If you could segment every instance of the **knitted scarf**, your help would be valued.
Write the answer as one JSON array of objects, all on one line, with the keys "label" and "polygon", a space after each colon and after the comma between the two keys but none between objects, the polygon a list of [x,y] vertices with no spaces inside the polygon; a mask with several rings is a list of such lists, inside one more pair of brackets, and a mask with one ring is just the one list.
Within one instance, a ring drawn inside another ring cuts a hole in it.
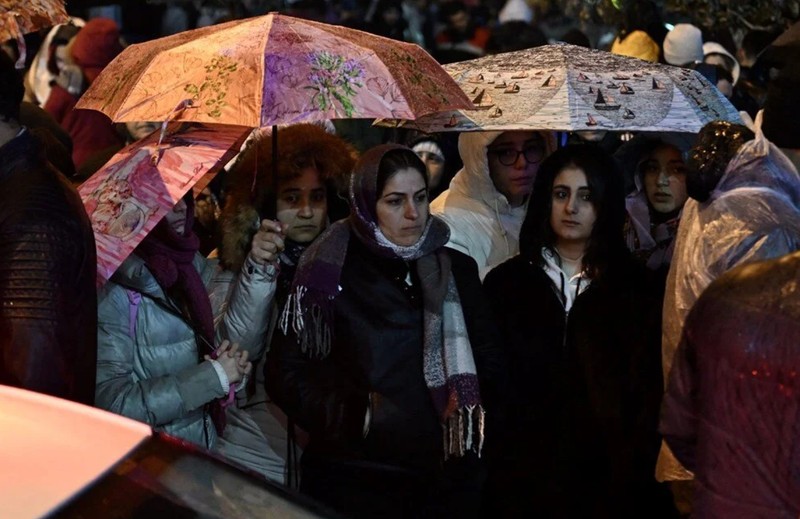
[{"label": "knitted scarf", "polygon": [[280,319],[281,330],[286,334],[290,325],[297,336],[301,351],[312,357],[325,357],[330,354],[334,333],[334,303],[340,289],[340,280],[350,238],[354,235],[375,256],[415,261],[423,296],[423,375],[443,428],[445,458],[460,456],[471,450],[480,454],[483,442],[484,414],[480,399],[477,375],[464,317],[449,258],[443,247],[449,238],[449,227],[437,217],[430,216],[418,243],[408,247],[398,246],[387,239],[380,230],[376,216],[378,166],[384,154],[393,149],[405,148],[394,145],[382,145],[367,151],[357,163],[350,181],[350,218],[335,223],[310,245],[302,257],[295,274],[290,295]]},{"label": "knitted scarf", "polygon": [[[194,263],[194,259],[199,249],[200,240],[193,230],[193,199],[190,195],[183,198],[187,206],[184,233],[180,236],[165,218],[158,223],[150,234],[140,243],[135,252],[143,261],[165,294],[176,299],[186,307],[189,320],[198,337],[198,352],[201,358],[205,352],[215,359],[215,335],[213,313],[207,289]],[[225,415],[219,399],[211,404],[209,411],[217,432],[221,435],[225,425]]]},{"label": "knitted scarf", "polygon": [[299,243],[287,238],[285,240],[285,249],[279,254],[279,272],[277,280],[276,295],[279,308],[284,308],[289,295],[296,268],[299,263],[300,258],[310,244],[306,243]]}]

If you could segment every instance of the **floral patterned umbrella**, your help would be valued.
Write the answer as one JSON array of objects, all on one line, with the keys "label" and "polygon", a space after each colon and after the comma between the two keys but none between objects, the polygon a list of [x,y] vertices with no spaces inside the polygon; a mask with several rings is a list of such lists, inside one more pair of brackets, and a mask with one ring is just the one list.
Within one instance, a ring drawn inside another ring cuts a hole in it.
[{"label": "floral patterned umbrella", "polygon": [[702,74],[689,69],[657,64],[596,50],[565,44],[554,44],[449,64],[444,67],[471,99],[476,110],[443,112],[414,121],[382,120],[376,124],[393,126],[402,125],[430,132],[527,129],[572,131],[579,130],[658,131],[697,133],[707,122],[718,119],[741,123],[738,113],[728,100]]},{"label": "floral patterned umbrella", "polygon": [[25,46],[23,35],[40,29],[69,22],[69,17],[66,12],[63,0],[0,0],[0,42],[13,39],[18,41],[20,56],[20,60],[24,65],[25,55]]},{"label": "floral patterned umbrella", "polygon": [[411,119],[443,109],[468,109],[472,104],[451,77],[420,47],[345,28],[272,13],[267,15],[194,30],[128,47],[101,73],[81,99],[76,108],[98,109],[115,121],[162,121],[168,119],[242,125],[252,127],[338,118],[365,118],[388,117]]},{"label": "floral patterned umbrella", "polygon": [[165,130],[163,139],[158,131],[128,146],[113,156],[109,162],[82,185],[79,191],[93,228],[97,249],[98,285],[105,283],[140,242],[189,190],[198,182],[219,170],[239,149],[250,130],[239,126],[190,124],[172,123]]}]

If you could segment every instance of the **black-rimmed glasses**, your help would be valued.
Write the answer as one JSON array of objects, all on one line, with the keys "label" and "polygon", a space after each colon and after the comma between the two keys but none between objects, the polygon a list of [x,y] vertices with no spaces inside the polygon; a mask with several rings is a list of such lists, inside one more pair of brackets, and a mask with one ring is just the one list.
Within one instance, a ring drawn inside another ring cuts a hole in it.
[{"label": "black-rimmed glasses", "polygon": [[523,155],[527,163],[532,164],[540,162],[544,156],[544,148],[537,146],[529,146],[520,151],[513,148],[489,149],[488,153],[495,155],[501,164],[507,166],[511,166],[516,163],[520,155]]}]

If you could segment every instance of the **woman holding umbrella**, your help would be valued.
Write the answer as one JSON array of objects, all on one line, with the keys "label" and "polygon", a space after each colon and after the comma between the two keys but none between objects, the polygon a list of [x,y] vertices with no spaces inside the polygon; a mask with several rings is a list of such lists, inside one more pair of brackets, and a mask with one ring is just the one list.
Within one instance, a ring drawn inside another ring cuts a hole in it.
[{"label": "woman holding umbrella", "polygon": [[98,337],[96,406],[147,423],[156,429],[212,450],[225,428],[225,406],[233,400],[233,390],[240,390],[251,369],[249,356],[257,354],[264,341],[268,301],[274,289],[274,282],[262,252],[254,245],[247,264],[234,284],[234,274],[217,268],[216,263],[198,254],[199,240],[192,230],[194,204],[190,191],[156,226],[119,268],[98,295]]},{"label": "woman holding umbrella", "polygon": [[[267,338],[272,336],[276,319],[286,303],[296,267],[301,255],[325,229],[331,221],[346,215],[346,204],[338,195],[355,163],[357,152],[343,139],[328,132],[319,125],[306,123],[280,127],[275,163],[271,133],[258,133],[229,172],[227,198],[221,221],[223,238],[220,256],[225,267],[235,272],[245,266],[249,249],[253,243],[277,269],[275,295],[269,302],[271,320]],[[268,478],[295,487],[299,477],[294,460],[303,436],[266,394],[265,384],[277,379],[276,370],[280,362],[282,350],[276,345],[266,344],[268,352],[264,357],[252,359],[256,366],[254,382],[241,406],[248,416],[238,415],[225,437],[222,449],[228,451],[228,445],[251,445],[250,456],[238,461],[261,472]],[[253,226],[259,220],[265,233],[257,233]]]},{"label": "woman holding umbrella", "polygon": [[657,517],[660,492],[653,475],[659,444],[657,425],[661,391],[660,362],[660,305],[649,286],[645,269],[633,262],[621,235],[625,214],[622,180],[611,157],[597,147],[577,144],[556,151],[543,162],[536,177],[529,210],[521,231],[520,254],[489,272],[484,285],[501,329],[499,343],[505,346],[510,368],[506,416],[490,476],[495,502],[511,516],[576,517]]},{"label": "woman holding umbrella", "polygon": [[449,233],[446,224],[429,214],[425,166],[411,149],[394,145],[383,145],[368,150],[356,164],[350,185],[350,218],[336,223],[306,250],[296,272],[288,305],[281,318],[281,332],[274,339],[285,351],[276,399],[285,411],[310,433],[310,441],[303,455],[302,490],[350,517],[473,516],[478,513],[481,485],[479,459],[484,437],[484,406],[491,409],[499,367],[499,353],[493,345],[490,317],[484,302],[476,266],[469,257],[444,247]]}]

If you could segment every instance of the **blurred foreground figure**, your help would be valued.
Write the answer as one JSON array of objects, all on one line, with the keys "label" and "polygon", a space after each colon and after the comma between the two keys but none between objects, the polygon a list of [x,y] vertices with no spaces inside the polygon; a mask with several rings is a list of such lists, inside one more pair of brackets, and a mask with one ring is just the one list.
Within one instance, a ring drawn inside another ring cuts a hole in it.
[{"label": "blurred foreground figure", "polygon": [[800,515],[800,480],[796,477],[800,467],[800,413],[800,379],[796,376],[800,370],[800,296],[797,285],[800,278],[800,252],[779,259],[742,266],[726,274],[710,285],[700,298],[688,317],[681,346],[676,355],[662,414],[661,430],[666,441],[680,462],[695,473],[696,480],[693,518],[732,517],[796,518]]},{"label": "blurred foreground figure", "polygon": [[0,383],[41,392],[91,405],[94,399],[96,340],[95,244],[89,221],[79,197],[68,181],[46,158],[44,144],[19,122],[19,112],[24,90],[22,81],[8,55],[0,52]]}]

